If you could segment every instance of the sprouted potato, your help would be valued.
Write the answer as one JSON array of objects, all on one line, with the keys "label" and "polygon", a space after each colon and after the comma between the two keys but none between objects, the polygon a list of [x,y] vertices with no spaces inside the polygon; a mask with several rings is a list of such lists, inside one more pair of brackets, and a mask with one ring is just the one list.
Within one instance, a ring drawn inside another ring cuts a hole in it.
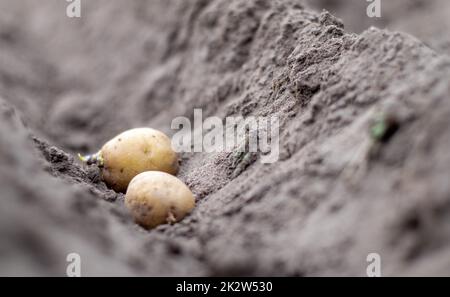
[{"label": "sprouted potato", "polygon": [[161,171],[175,175],[178,170],[178,160],[176,152],[171,148],[171,140],[163,133],[154,129],[148,128],[138,128],[123,132],[106,143],[98,153],[88,156],[79,156],[82,161],[88,164],[96,164],[101,168],[102,178],[108,186],[118,192],[125,192],[131,180],[137,175],[143,172],[150,171]]},{"label": "sprouted potato", "polygon": [[138,174],[130,183],[125,196],[125,204],[131,213],[136,223],[148,229],[152,228],[165,223],[172,224],[178,222],[191,212],[195,205],[195,199],[189,188],[180,180],[174,176],[163,172],[153,171]]}]

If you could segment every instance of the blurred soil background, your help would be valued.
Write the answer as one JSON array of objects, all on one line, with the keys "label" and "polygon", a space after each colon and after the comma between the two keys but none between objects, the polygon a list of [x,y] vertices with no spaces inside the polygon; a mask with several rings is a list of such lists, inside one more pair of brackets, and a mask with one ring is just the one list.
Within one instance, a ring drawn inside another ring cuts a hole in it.
[{"label": "blurred soil background", "polygon": [[[71,19],[66,16],[66,0],[0,0],[0,275],[65,276],[69,252],[81,254],[83,275],[166,276],[313,276],[317,275],[366,276],[367,254],[377,252],[382,258],[382,275],[450,275],[450,17],[450,1],[438,0],[382,0],[382,18],[373,20],[365,15],[368,2],[361,0],[182,0],[82,0],[82,19]],[[92,153],[117,133],[134,127],[149,126],[173,135],[171,120],[178,116],[193,117],[194,108],[203,108],[203,116],[278,116],[280,120],[280,161],[273,164],[261,164],[259,156],[238,159],[234,153],[185,153],[180,156],[180,178],[189,185],[198,200],[194,212],[177,225],[165,225],[147,232],[132,222],[123,204],[123,194],[113,192],[103,184],[95,167],[83,167],[74,157],[77,152]],[[384,124],[389,132],[375,139],[369,129]]]}]

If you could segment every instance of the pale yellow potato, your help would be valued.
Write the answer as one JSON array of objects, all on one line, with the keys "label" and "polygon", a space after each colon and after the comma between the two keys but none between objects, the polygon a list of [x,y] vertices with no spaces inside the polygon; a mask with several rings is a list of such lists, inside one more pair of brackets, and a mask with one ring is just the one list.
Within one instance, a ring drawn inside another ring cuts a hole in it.
[{"label": "pale yellow potato", "polygon": [[126,131],[122,133],[106,143],[100,151],[100,155],[102,163],[102,177],[106,184],[117,192],[125,192],[131,180],[137,175],[143,172],[150,171],[162,171],[173,175],[177,174],[178,168],[178,158],[176,153],[171,146],[171,140],[163,133],[154,129],[148,128],[138,128]]},{"label": "pale yellow potato", "polygon": [[166,223],[172,224],[179,221],[192,211],[195,205],[195,199],[191,191],[183,182],[174,176],[163,172],[153,171],[138,174],[130,183],[125,196],[125,204],[131,213],[136,223],[148,229],[153,228],[159,225]]}]

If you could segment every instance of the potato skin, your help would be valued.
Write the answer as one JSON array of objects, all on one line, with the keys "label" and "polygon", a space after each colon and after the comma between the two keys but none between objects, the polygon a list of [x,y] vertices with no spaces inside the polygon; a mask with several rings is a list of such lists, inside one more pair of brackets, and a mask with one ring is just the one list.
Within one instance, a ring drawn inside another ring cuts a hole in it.
[{"label": "potato skin", "polygon": [[183,182],[174,176],[163,172],[153,171],[138,174],[131,182],[128,188],[125,198],[125,204],[131,213],[136,223],[148,229],[153,228],[161,224],[178,222],[191,212],[195,205],[195,199],[191,191]]},{"label": "potato skin", "polygon": [[126,131],[113,138],[104,145],[101,150],[101,155],[103,159],[102,177],[106,184],[117,192],[125,192],[131,180],[140,173],[147,171],[161,171],[175,175],[178,171],[178,160],[176,152],[171,148],[171,140],[163,133],[154,129],[148,128],[138,128]]}]

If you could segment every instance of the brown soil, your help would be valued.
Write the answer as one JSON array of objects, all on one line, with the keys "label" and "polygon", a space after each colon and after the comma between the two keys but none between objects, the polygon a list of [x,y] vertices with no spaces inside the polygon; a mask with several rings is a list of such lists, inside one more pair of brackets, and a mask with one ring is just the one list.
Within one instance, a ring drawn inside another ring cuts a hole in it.
[{"label": "brown soil", "polygon": [[[0,0],[0,249],[0,275],[65,275],[67,253],[76,252],[82,256],[82,275],[164,275],[175,276],[260,275],[300,276],[323,275],[366,275],[366,255],[375,251],[382,256],[382,275],[450,275],[450,65],[448,33],[449,23],[443,16],[449,1],[390,1],[407,5],[383,3],[386,16],[377,22],[385,29],[369,28],[364,6],[347,6],[355,1],[316,1],[316,8],[327,8],[345,21],[309,7],[301,1],[243,0],[137,1],[108,0],[84,1],[82,19],[68,19],[65,14],[65,1]],[[123,204],[124,196],[106,188],[95,167],[82,167],[74,157],[76,152],[95,152],[107,139],[131,127],[150,126],[171,134],[170,123],[177,116],[193,117],[193,108],[202,108],[204,116],[279,116],[281,124],[279,163],[263,164],[256,159],[242,167],[232,153],[182,153],[180,178],[188,184],[198,199],[194,212],[180,223],[146,231],[133,223]],[[370,128],[378,114],[388,115],[397,125],[381,142],[371,137]]]}]

